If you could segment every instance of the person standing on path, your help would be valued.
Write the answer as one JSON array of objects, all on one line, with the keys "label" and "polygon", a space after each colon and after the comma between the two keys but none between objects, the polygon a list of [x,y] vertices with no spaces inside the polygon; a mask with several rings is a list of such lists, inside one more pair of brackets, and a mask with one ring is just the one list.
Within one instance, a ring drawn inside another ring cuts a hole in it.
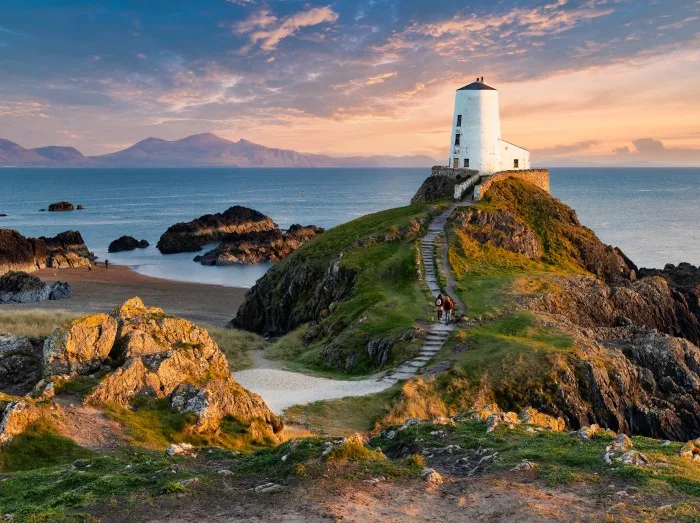
[{"label": "person standing on path", "polygon": [[438,322],[442,321],[442,316],[444,300],[442,293],[441,294],[440,292],[435,301],[435,305],[437,310],[437,320]]},{"label": "person standing on path", "polygon": [[107,259],[105,259],[105,269],[108,269],[109,265],[109,260]]}]

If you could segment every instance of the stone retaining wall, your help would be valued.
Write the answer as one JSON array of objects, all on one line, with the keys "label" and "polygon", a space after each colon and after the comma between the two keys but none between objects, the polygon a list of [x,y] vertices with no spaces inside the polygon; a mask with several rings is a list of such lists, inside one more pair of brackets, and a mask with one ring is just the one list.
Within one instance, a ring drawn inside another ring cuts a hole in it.
[{"label": "stone retaining wall", "polygon": [[444,176],[456,180],[465,180],[479,173],[477,171],[472,169],[458,168],[453,168],[446,166],[432,166],[432,176]]},{"label": "stone retaining wall", "polygon": [[484,196],[492,184],[499,181],[510,178],[520,179],[548,192],[550,192],[549,179],[549,171],[546,169],[532,169],[528,170],[522,170],[502,171],[490,176],[484,176],[480,185],[476,186],[474,192],[474,200],[478,201]]},{"label": "stone retaining wall", "polygon": [[467,179],[466,181],[460,183],[456,183],[454,187],[454,192],[453,196],[455,200],[461,200],[464,196],[471,188],[476,186],[479,182],[481,180],[481,176],[479,174],[475,174]]}]

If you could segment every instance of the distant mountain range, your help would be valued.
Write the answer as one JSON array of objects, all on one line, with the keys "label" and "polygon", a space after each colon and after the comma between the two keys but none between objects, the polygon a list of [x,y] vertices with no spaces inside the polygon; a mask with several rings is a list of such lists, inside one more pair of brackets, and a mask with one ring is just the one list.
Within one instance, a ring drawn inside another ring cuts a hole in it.
[{"label": "distant mountain range", "polygon": [[225,139],[211,133],[191,135],[179,140],[169,141],[157,138],[148,138],[118,152],[97,156],[87,157],[73,147],[50,146],[32,149],[26,149],[11,141],[0,139],[0,167],[429,167],[439,162],[425,155],[401,156],[380,155],[376,156],[334,157],[267,147],[242,139],[237,142]]}]

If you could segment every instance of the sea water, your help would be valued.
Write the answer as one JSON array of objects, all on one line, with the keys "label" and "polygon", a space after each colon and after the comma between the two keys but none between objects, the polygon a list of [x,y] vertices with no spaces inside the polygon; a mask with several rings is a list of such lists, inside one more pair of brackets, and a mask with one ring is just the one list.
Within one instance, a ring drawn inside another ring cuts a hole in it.
[{"label": "sea water", "polygon": [[[159,237],[173,223],[195,219],[203,214],[221,212],[233,205],[248,206],[268,215],[283,229],[294,223],[318,225],[329,228],[369,213],[407,204],[422,182],[430,173],[429,169],[339,169],[250,169],[228,168],[138,169],[8,169],[0,169],[0,212],[10,216],[0,218],[0,227],[15,229],[27,236],[51,236],[68,229],[79,230],[91,250],[102,260],[108,258],[112,263],[129,265],[142,274],[175,280],[249,287],[269,268],[269,264],[250,266],[205,267],[192,261],[196,253],[162,255],[155,247]],[[549,170],[552,194],[574,208],[583,224],[593,229],[604,242],[618,246],[640,266],[653,267],[684,261],[700,265],[700,234],[697,229],[700,206],[700,169],[592,168],[588,169],[556,168]],[[150,248],[121,253],[106,253],[109,243],[124,234],[149,241]],[[58,200],[84,205],[85,210],[68,212],[39,212]]]}]

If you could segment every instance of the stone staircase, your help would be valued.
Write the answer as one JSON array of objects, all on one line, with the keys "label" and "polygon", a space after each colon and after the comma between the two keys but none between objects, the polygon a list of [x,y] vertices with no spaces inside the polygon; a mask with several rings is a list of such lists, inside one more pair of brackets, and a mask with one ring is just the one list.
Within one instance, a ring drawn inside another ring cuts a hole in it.
[{"label": "stone staircase", "polygon": [[[402,364],[388,372],[380,381],[391,383],[410,378],[430,361],[444,345],[455,326],[442,323],[432,323],[428,329],[426,340],[420,351],[419,356]],[[427,232],[420,242],[425,274],[424,275],[425,282],[434,299],[441,292],[435,271],[436,261],[434,251],[434,242],[439,235],[444,233],[446,223],[455,206],[451,207],[432,221],[429,226]],[[438,264],[443,262],[439,259]]]}]

